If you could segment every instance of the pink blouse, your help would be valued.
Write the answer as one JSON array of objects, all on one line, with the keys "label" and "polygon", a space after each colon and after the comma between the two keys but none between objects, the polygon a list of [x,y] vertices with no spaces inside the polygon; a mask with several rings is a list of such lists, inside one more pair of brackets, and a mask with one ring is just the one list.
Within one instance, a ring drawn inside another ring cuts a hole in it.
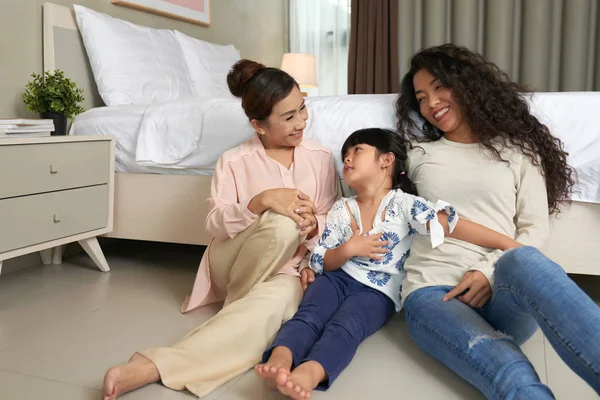
[{"label": "pink blouse", "polygon": [[214,237],[202,258],[191,295],[186,298],[180,310],[184,313],[206,304],[223,300],[224,294],[211,289],[209,254],[212,242],[229,240],[248,227],[260,217],[247,209],[249,203],[254,196],[268,189],[285,188],[298,189],[311,198],[317,210],[318,234],[310,240],[304,241],[292,259],[283,266],[279,273],[299,276],[299,270],[307,265],[305,255],[315,247],[324,229],[326,215],[338,197],[339,189],[338,177],[331,152],[310,139],[305,139],[294,149],[294,160],[289,170],[267,155],[258,135],[254,135],[252,139],[224,153],[217,162],[211,185],[211,196],[207,201],[212,205],[206,220],[206,228]]}]

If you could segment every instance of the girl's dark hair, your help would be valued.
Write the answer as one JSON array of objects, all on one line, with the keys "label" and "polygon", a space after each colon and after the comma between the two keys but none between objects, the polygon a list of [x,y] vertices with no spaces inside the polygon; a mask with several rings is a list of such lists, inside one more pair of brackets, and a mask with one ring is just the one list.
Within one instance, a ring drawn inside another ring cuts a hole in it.
[{"label": "girl's dark hair", "polygon": [[341,154],[343,161],[347,152],[353,147],[360,144],[364,144],[376,147],[378,155],[389,153],[393,153],[395,157],[394,169],[392,176],[392,189],[400,189],[404,192],[411,194],[417,195],[416,187],[407,175],[405,171],[405,166],[407,158],[407,148],[410,143],[395,132],[391,130],[378,128],[368,128],[355,131],[347,138],[342,147]]},{"label": "girl's dark hair", "polygon": [[242,99],[242,106],[249,119],[263,120],[270,115],[275,104],[287,97],[294,87],[299,87],[296,81],[287,73],[279,69],[266,67],[262,64],[247,59],[243,59],[234,64],[227,76],[227,81],[230,91],[233,95]]},{"label": "girl's dark hair", "polygon": [[[500,70],[498,66],[486,60],[482,55],[452,44],[446,44],[418,51],[411,59],[410,69],[401,82],[401,92],[397,102],[398,132],[411,140],[422,141],[436,141],[444,134],[428,122],[420,113],[413,84],[414,75],[420,70],[424,69],[440,80],[441,84],[451,89],[453,97],[460,107],[466,120],[485,148],[489,149],[499,161],[509,162],[500,156],[501,147],[495,146],[495,141],[499,140],[501,146],[515,146],[531,159],[534,165],[541,166],[542,172],[546,180],[548,202],[550,213],[558,212],[560,203],[567,203],[576,177],[575,171],[567,164],[567,154],[563,149],[563,144],[559,139],[552,136],[548,128],[532,115],[529,109],[527,98],[531,93],[531,89],[511,81],[506,73]],[[423,131],[424,137],[417,132],[419,128]]]}]

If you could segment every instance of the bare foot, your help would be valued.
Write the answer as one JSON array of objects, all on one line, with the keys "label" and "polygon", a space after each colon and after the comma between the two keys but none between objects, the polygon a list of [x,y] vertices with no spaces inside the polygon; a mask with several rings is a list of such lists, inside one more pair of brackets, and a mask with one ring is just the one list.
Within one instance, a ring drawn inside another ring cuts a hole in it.
[{"label": "bare foot", "polygon": [[103,400],[114,400],[119,396],[130,391],[150,383],[157,382],[160,378],[159,372],[154,364],[142,355],[135,353],[131,358],[127,364],[110,368],[105,375],[103,389]]},{"label": "bare foot", "polygon": [[256,374],[267,382],[268,387],[273,390],[277,390],[276,376],[279,374],[289,375],[293,361],[292,352],[286,347],[280,346],[273,349],[273,350],[269,359],[266,363],[257,365],[255,367]]},{"label": "bare foot", "polygon": [[292,371],[292,373],[286,376],[285,374],[277,374],[276,379],[278,390],[283,394],[297,400],[302,400],[311,398],[313,389],[318,386],[318,384],[327,378],[327,374],[323,368],[318,362],[313,361],[309,361],[302,364]]}]

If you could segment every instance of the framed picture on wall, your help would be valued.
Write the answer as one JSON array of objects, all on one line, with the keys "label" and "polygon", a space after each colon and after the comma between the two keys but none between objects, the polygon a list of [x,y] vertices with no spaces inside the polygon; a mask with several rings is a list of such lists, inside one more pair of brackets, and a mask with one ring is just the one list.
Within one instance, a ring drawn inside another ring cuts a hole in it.
[{"label": "framed picture on wall", "polygon": [[110,0],[112,4],[120,5],[169,17],[200,25],[206,26],[210,26],[210,0]]}]

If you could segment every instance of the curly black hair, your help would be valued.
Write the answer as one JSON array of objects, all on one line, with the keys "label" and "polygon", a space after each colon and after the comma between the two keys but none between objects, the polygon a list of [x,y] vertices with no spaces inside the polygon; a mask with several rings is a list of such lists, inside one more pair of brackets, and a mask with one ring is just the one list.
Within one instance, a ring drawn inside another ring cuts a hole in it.
[{"label": "curly black hair", "polygon": [[438,140],[444,135],[421,115],[414,91],[413,80],[415,74],[420,70],[425,69],[440,80],[441,84],[451,89],[453,97],[460,107],[471,129],[478,137],[482,145],[493,153],[499,161],[509,162],[501,158],[500,149],[495,144],[498,140],[502,146],[515,146],[531,159],[534,165],[541,166],[546,181],[549,210],[551,214],[559,212],[559,206],[563,203],[568,203],[576,177],[574,169],[568,165],[566,153],[560,140],[552,135],[547,127],[531,114],[527,100],[532,93],[531,89],[512,81],[498,66],[487,60],[481,55],[466,48],[450,44],[444,44],[419,51],[411,58],[410,69],[401,82],[401,91],[396,106],[398,132],[407,138],[418,142]]}]

